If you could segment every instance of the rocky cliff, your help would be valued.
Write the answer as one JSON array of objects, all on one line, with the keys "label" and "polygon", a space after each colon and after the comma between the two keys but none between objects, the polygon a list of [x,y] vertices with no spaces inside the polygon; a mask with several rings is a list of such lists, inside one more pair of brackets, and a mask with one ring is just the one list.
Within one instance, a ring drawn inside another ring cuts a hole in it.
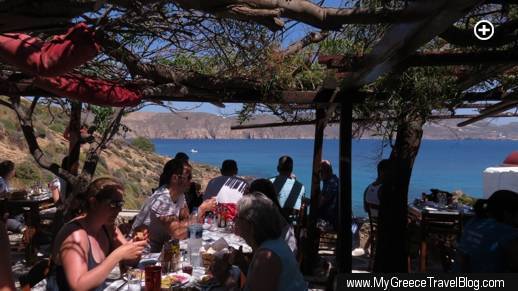
[{"label": "rocky cliff", "polygon": [[[306,139],[314,137],[314,125],[265,128],[239,130],[230,130],[231,125],[238,124],[236,119],[207,113],[193,112],[169,113],[135,112],[125,117],[123,121],[131,130],[128,137],[141,136],[151,138],[190,139]],[[451,119],[425,124],[424,139],[518,139],[518,122],[499,126],[487,121],[480,122],[460,128],[455,125],[462,120]],[[247,124],[279,122],[276,117],[264,115],[255,118]],[[327,126],[325,134],[326,138],[338,138],[339,133],[337,124]],[[368,138],[372,136],[372,132],[367,132],[363,137]]]},{"label": "rocky cliff", "polygon": [[[314,132],[314,127],[310,125],[305,126],[289,127],[264,128],[247,130],[230,130],[231,125],[238,124],[234,118],[229,118],[212,114],[196,112],[166,113],[136,112],[127,116],[123,119],[123,123],[128,126],[131,130],[128,137],[142,136],[150,138],[194,139],[264,139],[287,138],[293,139],[304,138],[313,138]],[[276,118],[272,116],[260,116],[250,122],[260,123],[279,122]],[[326,136],[331,138],[338,136],[338,131],[336,126],[332,126],[326,131]]]}]

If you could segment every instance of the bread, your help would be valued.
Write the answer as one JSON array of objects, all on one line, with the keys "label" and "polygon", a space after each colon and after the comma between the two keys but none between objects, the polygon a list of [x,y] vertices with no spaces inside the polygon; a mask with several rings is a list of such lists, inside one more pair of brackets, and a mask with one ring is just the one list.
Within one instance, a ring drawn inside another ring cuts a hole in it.
[{"label": "bread", "polygon": [[201,250],[201,254],[203,266],[207,269],[211,266],[214,260],[215,255],[216,251],[214,249],[210,248],[209,249],[205,251],[203,250]]},{"label": "bread", "polygon": [[136,241],[140,241],[145,240],[145,236],[144,232],[138,231],[140,232],[136,232],[135,239]]}]

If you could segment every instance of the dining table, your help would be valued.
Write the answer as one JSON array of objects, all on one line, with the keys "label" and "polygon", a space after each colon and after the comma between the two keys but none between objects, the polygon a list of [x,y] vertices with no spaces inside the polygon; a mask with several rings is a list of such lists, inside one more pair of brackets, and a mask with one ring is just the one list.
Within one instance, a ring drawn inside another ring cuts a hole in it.
[{"label": "dining table", "polygon": [[463,225],[466,221],[474,215],[473,208],[459,203],[448,205],[440,204],[435,202],[417,200],[408,205],[408,217],[410,224],[414,224],[417,228],[419,232],[419,272],[427,272],[428,248],[428,239],[434,235],[439,235],[452,237],[456,239],[461,234]]},{"label": "dining table", "polygon": [[5,202],[8,211],[14,213],[23,213],[24,215],[25,224],[27,228],[24,234],[23,241],[25,253],[25,258],[27,261],[31,261],[35,258],[36,242],[34,239],[35,234],[40,231],[42,225],[41,212],[54,206],[54,202],[50,193],[51,192],[43,192],[38,195],[25,196],[17,197],[16,199],[12,198],[8,198]]},{"label": "dining table", "polygon": [[[202,245],[204,249],[208,249],[213,245],[217,244],[221,247],[222,242],[226,246],[235,249],[241,249],[244,254],[252,254],[252,248],[240,237],[236,235],[228,228],[221,228],[211,225],[206,225],[205,223],[202,238]],[[192,273],[187,283],[175,286],[169,290],[217,290],[219,286],[215,285],[208,286],[200,285],[199,281],[201,277],[207,273],[207,269],[201,265],[191,267],[193,267]],[[111,291],[122,290],[126,290],[128,283],[123,273],[122,275],[117,267],[112,273],[110,277],[115,277],[116,279],[110,281],[105,290]],[[142,269],[144,265],[148,265],[150,261],[154,264],[159,264],[159,259],[160,253],[150,253],[142,256],[142,257],[138,265]],[[179,243],[182,256],[181,260],[183,261],[188,254],[187,252],[188,246],[188,239],[179,241]],[[240,272],[236,265],[230,269],[231,274],[237,274],[239,277]],[[142,280],[142,290],[144,290],[144,283]]]}]

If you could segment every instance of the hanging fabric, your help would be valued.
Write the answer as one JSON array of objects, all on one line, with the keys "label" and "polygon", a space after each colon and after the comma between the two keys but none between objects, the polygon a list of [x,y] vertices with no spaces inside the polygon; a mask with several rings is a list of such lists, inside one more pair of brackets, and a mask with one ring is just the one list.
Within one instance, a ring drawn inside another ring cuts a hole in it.
[{"label": "hanging fabric", "polygon": [[0,34],[0,59],[6,63],[15,66],[24,72],[32,75],[43,76],[56,76],[64,74],[92,59],[99,53],[101,46],[95,41],[95,32],[84,23],[79,23],[69,29],[66,34],[55,36],[51,40],[46,42],[38,38],[26,34],[18,33],[12,33]]},{"label": "hanging fabric", "polygon": [[104,80],[90,78],[79,75],[67,74],[67,75],[55,77],[37,77],[34,81],[35,86],[58,96],[65,97],[96,105],[118,107],[135,106],[140,103],[142,97],[139,91],[129,89],[116,83]]}]

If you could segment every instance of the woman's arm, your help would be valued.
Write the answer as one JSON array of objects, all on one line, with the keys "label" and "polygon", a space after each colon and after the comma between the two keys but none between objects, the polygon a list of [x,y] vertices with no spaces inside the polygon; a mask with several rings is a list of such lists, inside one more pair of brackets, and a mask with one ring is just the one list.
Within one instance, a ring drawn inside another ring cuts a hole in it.
[{"label": "woman's arm", "polygon": [[134,259],[140,255],[146,242],[128,243],[116,249],[104,259],[101,263],[91,270],[88,270],[88,257],[89,249],[88,238],[86,232],[80,230],[74,232],[65,239],[61,245],[60,252],[61,263],[65,271],[68,282],[72,290],[89,290],[102,284],[106,279],[108,275],[112,270],[121,260],[128,259]]},{"label": "woman's arm", "polygon": [[245,290],[277,290],[278,285],[282,269],[281,265],[281,261],[279,257],[271,251],[266,249],[259,249],[256,254],[251,266],[250,271],[248,275],[246,283]]}]

